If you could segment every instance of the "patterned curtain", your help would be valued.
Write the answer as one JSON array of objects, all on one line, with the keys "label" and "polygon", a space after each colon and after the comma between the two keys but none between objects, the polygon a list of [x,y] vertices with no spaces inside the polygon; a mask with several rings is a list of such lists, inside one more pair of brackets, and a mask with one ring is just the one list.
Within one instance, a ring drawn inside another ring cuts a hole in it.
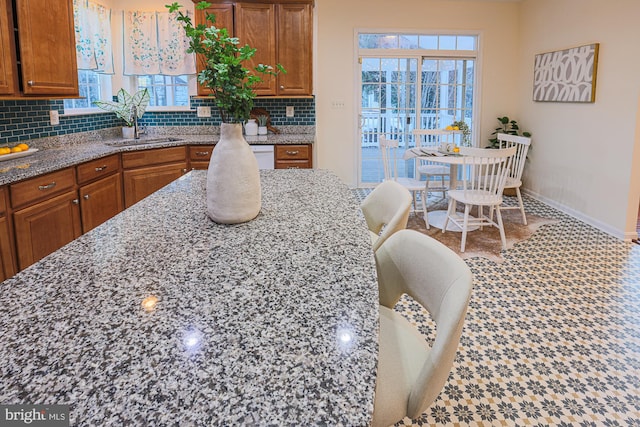
[{"label": "patterned curtain", "polygon": [[112,47],[111,20],[111,10],[101,5],[89,0],[74,0],[74,20],[76,39],[76,45],[78,69],[89,70],[105,74],[114,74]]},{"label": "patterned curtain", "polygon": [[124,75],[147,75],[152,74],[173,75],[196,74],[194,55],[185,53],[190,45],[181,24],[177,19],[177,13],[157,12],[124,11]]}]

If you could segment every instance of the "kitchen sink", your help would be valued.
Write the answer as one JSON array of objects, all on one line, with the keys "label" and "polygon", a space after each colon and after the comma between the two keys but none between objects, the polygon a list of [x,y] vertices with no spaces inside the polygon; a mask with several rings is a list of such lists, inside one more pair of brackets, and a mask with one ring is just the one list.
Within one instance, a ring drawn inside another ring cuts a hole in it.
[{"label": "kitchen sink", "polygon": [[159,137],[157,138],[148,138],[132,139],[118,140],[104,143],[107,145],[115,147],[140,146],[145,145],[156,144],[170,142],[175,142],[182,141],[182,139],[173,137]]}]

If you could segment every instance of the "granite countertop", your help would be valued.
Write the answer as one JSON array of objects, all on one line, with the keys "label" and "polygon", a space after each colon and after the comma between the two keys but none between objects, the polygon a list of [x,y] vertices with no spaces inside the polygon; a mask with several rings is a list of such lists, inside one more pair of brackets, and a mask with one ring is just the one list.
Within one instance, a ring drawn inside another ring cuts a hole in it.
[{"label": "granite countertop", "polygon": [[[118,136],[92,133],[72,134],[46,140],[24,141],[38,151],[28,156],[5,160],[0,160],[0,185],[4,185],[58,170],[119,152],[134,151],[176,146],[216,144],[219,139],[219,134],[209,129],[205,129],[208,133],[197,134],[191,133],[185,133],[184,129],[188,127],[151,130],[149,134],[141,136],[140,141],[158,140],[168,136],[177,140],[129,146],[113,146],[107,144],[122,142],[122,138]],[[264,136],[244,136],[248,143],[252,145],[291,144],[309,144],[314,142],[315,133],[306,132],[294,133],[289,132]],[[186,131],[193,132],[193,128]]]},{"label": "granite countertop", "polygon": [[[366,225],[353,194],[332,172],[321,170],[261,170],[262,208],[257,218],[241,225],[217,225],[205,215],[205,171],[192,171],[0,285],[0,403],[70,404],[71,425],[194,425],[326,425],[363,426],[369,424],[373,409],[378,345],[378,292],[373,254]],[[145,310],[141,303],[150,296],[158,297],[157,306]]]}]

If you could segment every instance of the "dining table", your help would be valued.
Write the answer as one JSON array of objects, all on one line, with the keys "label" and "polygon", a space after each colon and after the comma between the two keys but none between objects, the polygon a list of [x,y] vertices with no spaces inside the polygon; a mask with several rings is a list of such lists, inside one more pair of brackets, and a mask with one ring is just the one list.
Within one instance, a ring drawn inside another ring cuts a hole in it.
[{"label": "dining table", "polygon": [[[441,150],[439,147],[413,147],[406,150],[403,155],[403,160],[418,159],[442,164],[449,165],[449,189],[454,189],[458,188],[460,184],[459,173],[459,166],[463,166],[469,159],[465,160],[464,156],[458,152]],[[442,229],[447,216],[448,210],[436,210],[428,212],[428,219],[429,225]],[[450,220],[447,225],[446,231],[462,232],[462,229]],[[478,226],[469,226],[468,231],[478,230]]]},{"label": "dining table", "polygon": [[333,172],[319,169],[261,171],[262,208],[256,219],[235,225],[216,224],[206,214],[206,171],[192,171],[0,284],[0,404],[68,405],[70,426],[141,426],[320,425],[367,426],[372,420],[378,351],[378,288],[374,258],[368,231],[356,197]]}]

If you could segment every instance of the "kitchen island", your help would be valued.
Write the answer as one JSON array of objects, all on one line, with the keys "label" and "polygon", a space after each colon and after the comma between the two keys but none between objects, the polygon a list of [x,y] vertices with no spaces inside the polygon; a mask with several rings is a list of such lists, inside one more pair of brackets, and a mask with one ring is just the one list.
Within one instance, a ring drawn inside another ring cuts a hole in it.
[{"label": "kitchen island", "polygon": [[193,171],[9,279],[0,285],[0,404],[69,404],[71,425],[368,425],[373,409],[378,343],[378,288],[368,232],[355,198],[333,173],[321,170],[261,170],[263,208],[255,220],[239,225],[216,225],[205,213],[205,171]]}]

